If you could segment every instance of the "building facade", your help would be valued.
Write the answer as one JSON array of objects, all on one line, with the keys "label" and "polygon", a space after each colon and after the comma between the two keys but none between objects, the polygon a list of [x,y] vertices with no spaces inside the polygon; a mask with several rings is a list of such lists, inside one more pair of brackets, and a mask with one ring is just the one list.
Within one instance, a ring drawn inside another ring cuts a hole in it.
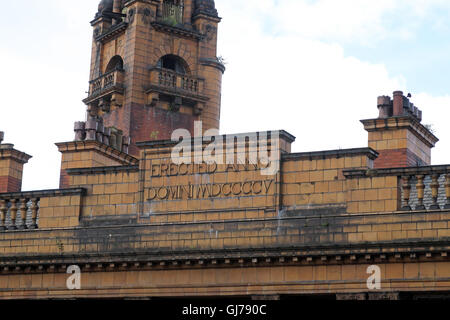
[{"label": "building facade", "polygon": [[[94,20],[92,57],[86,121],[75,123],[75,140],[56,144],[62,155],[60,190],[21,192],[22,169],[31,157],[8,144],[0,144],[0,299],[99,298],[235,297],[253,299],[277,299],[310,297],[340,299],[400,299],[444,297],[450,294],[450,165],[431,166],[431,150],[439,140],[421,123],[422,113],[401,91],[378,98],[379,117],[361,121],[369,136],[368,147],[352,149],[299,153],[290,152],[296,138],[283,130],[218,136],[220,117],[221,78],[225,69],[216,52],[219,17],[213,0],[102,0]],[[70,287],[68,278],[79,270],[80,286]],[[175,129],[182,129],[183,142],[170,140]]]}]

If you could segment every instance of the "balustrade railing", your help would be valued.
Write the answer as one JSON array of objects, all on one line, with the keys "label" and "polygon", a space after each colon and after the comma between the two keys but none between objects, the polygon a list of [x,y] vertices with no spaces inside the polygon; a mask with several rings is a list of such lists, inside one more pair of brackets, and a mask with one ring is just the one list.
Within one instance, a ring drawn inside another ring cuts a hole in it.
[{"label": "balustrade railing", "polygon": [[196,94],[201,93],[202,89],[201,87],[202,81],[201,79],[186,75],[183,75],[167,69],[154,69],[151,76],[152,84],[171,89],[179,89],[184,91],[190,93]]},{"label": "balustrade railing", "polygon": [[16,197],[6,198],[0,197],[0,231],[13,230],[38,229],[39,209],[39,205],[40,197],[28,197],[25,195],[22,197]]},{"label": "balustrade railing", "polygon": [[159,85],[172,88],[176,88],[177,86],[177,76],[175,73],[165,70],[161,70],[158,75]]},{"label": "balustrade railing", "polygon": [[419,172],[415,174],[405,174],[401,176],[401,194],[402,206],[401,210],[431,210],[450,209],[450,170],[446,170],[442,172],[437,171],[428,173],[424,172]]},{"label": "balustrade railing", "polygon": [[198,80],[191,78],[187,77],[183,77],[181,78],[182,84],[182,88],[185,90],[193,92],[198,92]]},{"label": "balustrade railing", "polygon": [[415,210],[419,211],[428,210],[445,210],[450,209],[450,165],[441,165],[439,166],[411,167],[401,168],[371,169],[373,170],[345,170],[344,175],[348,178],[353,179],[373,177],[393,176],[397,177],[398,196],[396,198],[398,201],[398,210],[406,211]]},{"label": "balustrade railing", "polygon": [[103,91],[115,86],[122,86],[123,84],[123,75],[124,71],[122,70],[115,70],[110,72],[106,73],[100,77],[90,82],[90,90],[89,95],[92,96],[100,94]]}]

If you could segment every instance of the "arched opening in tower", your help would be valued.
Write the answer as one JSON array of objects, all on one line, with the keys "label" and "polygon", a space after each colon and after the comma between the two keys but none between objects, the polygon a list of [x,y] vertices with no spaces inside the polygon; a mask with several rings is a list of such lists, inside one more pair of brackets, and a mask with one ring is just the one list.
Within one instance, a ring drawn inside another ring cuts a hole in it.
[{"label": "arched opening in tower", "polygon": [[107,66],[105,70],[105,73],[111,72],[117,70],[123,70],[124,63],[122,58],[118,55],[117,55],[112,58],[111,59]]},{"label": "arched opening in tower", "polygon": [[176,72],[182,74],[186,74],[190,73],[189,68],[187,64],[181,57],[174,55],[169,54],[169,55],[164,56],[158,61],[157,66],[159,68],[168,69]]}]

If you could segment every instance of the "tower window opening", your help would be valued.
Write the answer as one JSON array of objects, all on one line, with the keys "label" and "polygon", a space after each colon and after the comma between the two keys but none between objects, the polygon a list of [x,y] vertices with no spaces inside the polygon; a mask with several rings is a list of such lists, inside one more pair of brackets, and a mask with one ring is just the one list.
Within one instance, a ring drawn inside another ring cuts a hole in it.
[{"label": "tower window opening", "polygon": [[116,55],[110,60],[106,68],[105,73],[106,73],[117,70],[123,70],[123,64],[124,66],[123,60],[120,56]]},{"label": "tower window opening", "polygon": [[183,22],[184,1],[182,0],[165,0],[162,7],[163,11],[162,14],[163,22],[174,26]]},{"label": "tower window opening", "polygon": [[186,64],[183,59],[177,56],[173,55],[166,55],[159,60],[156,67],[160,68],[172,70],[180,74],[187,74],[188,72],[188,68]]}]

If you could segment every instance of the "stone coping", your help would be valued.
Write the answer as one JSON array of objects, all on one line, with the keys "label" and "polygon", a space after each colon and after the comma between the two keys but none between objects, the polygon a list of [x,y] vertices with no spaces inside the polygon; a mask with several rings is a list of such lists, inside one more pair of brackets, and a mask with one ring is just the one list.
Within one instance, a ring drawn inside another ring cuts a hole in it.
[{"label": "stone coping", "polygon": [[430,147],[434,147],[439,140],[431,131],[422,124],[421,124],[419,120],[412,116],[407,116],[404,115],[400,116],[395,116],[387,118],[366,119],[360,121],[364,126],[365,130],[369,132],[379,131],[383,131],[389,129],[393,129],[412,128],[414,135],[427,145]]},{"label": "stone coping", "polygon": [[441,174],[450,173],[450,164],[448,165],[425,166],[419,167],[403,167],[393,168],[377,169],[361,170],[355,169],[344,170],[344,176],[347,178],[368,177],[373,176],[405,176],[422,174],[427,175],[434,174]]},{"label": "stone coping", "polygon": [[152,22],[151,23],[152,27],[159,31],[170,32],[168,33],[173,33],[179,36],[190,38],[198,40],[202,40],[204,38],[203,34],[200,33],[194,30],[189,30],[189,29],[176,26],[172,26],[164,23],[161,21],[154,21]]},{"label": "stone coping", "polygon": [[12,144],[0,144],[0,159],[12,159],[22,164],[24,164],[28,162],[32,157],[32,156],[18,150],[14,149],[14,145]]},{"label": "stone coping", "polygon": [[55,144],[58,148],[59,152],[63,153],[66,152],[92,151],[93,150],[100,152],[109,158],[124,164],[126,165],[135,164],[139,163],[139,160],[129,154],[125,153],[114,148],[110,146],[95,140],[86,140],[82,141],[76,141],[56,143]]},{"label": "stone coping", "polygon": [[370,148],[355,148],[351,149],[344,149],[323,151],[309,152],[294,153],[288,154],[284,154],[282,157],[283,160],[295,160],[320,159],[335,158],[339,158],[351,156],[367,156],[373,160],[378,157],[379,153],[374,150]]},{"label": "stone coping", "polygon": [[23,198],[38,198],[51,197],[62,196],[79,195],[83,195],[86,193],[86,189],[82,188],[71,188],[69,189],[56,189],[48,190],[32,191],[22,192],[4,193],[0,193],[0,199]]},{"label": "stone coping", "polygon": [[[281,139],[283,139],[290,143],[292,143],[295,141],[296,137],[287,132],[283,130],[276,130],[272,131],[254,132],[232,134],[224,134],[219,137],[225,138],[231,136],[238,137],[244,137],[253,135],[257,134],[258,135],[263,132],[267,134],[269,140],[271,136],[271,132],[278,132]],[[159,140],[149,141],[137,142],[136,144],[139,148],[143,149],[148,148],[167,147],[177,145],[180,141],[174,141],[166,139],[167,140]],[[191,142],[193,143],[199,140],[199,138],[191,138]],[[212,138],[210,137],[202,137],[202,139],[207,138]],[[203,143],[209,143],[204,141],[203,141]]]},{"label": "stone coping", "polygon": [[103,167],[98,167],[78,168],[66,169],[67,174],[70,175],[77,175],[98,174],[103,174],[121,172],[139,172],[139,166],[107,166]]},{"label": "stone coping", "polygon": [[117,25],[115,25],[113,26],[104,33],[99,35],[94,39],[99,42],[103,42],[109,39],[118,34],[122,33],[128,27],[128,23],[124,21]]}]

